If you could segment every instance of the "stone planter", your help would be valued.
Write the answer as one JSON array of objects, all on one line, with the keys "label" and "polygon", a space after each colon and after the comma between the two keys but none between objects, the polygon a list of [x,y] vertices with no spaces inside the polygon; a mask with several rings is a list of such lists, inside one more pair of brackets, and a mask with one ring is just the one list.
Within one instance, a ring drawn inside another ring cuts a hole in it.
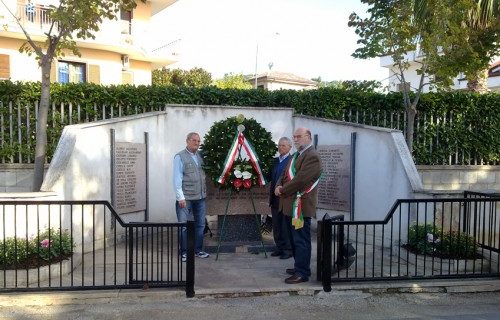
[{"label": "stone planter", "polygon": [[[481,273],[481,269],[485,273],[490,267],[490,262],[485,259],[453,259],[434,257],[426,255],[415,254],[402,247],[399,249],[401,253],[400,259],[410,265],[410,270],[415,270],[415,266],[417,266],[417,271],[418,275],[425,272],[426,275],[435,274],[450,274]],[[398,246],[392,250],[398,250]],[[425,270],[423,269],[425,264]]]},{"label": "stone planter", "polygon": [[[16,270],[0,270],[0,288],[12,288],[16,287],[20,288],[25,287],[37,287],[39,282],[41,286],[47,286],[50,277],[52,286],[59,286],[59,280],[61,275],[63,278],[63,286],[64,284],[64,276],[69,274],[72,272],[71,265],[71,259],[68,259],[61,262],[57,262],[50,265],[42,266],[38,268],[28,269],[17,269],[17,276],[16,274]],[[72,257],[73,259],[73,270],[81,263],[81,253],[74,253]]]}]

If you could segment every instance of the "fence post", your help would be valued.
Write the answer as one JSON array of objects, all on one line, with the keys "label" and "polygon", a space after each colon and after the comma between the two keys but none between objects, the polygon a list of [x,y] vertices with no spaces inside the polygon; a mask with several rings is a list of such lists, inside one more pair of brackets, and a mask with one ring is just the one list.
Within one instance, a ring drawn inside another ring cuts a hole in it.
[{"label": "fence post", "polygon": [[317,262],[316,267],[317,281],[322,281],[322,263],[323,259],[322,255],[323,237],[322,231],[324,227],[323,226],[323,221],[318,219],[317,224]]},{"label": "fence post", "polygon": [[322,267],[321,273],[323,290],[326,292],[331,292],[332,264],[332,221],[328,215],[323,216],[322,235],[323,243],[322,247],[323,251],[321,255],[322,257],[321,263]]},{"label": "fence post", "polygon": [[194,220],[191,219],[187,221],[187,250],[186,273],[186,297],[190,298],[194,297],[195,293],[194,289],[195,269],[194,253],[195,239],[195,229]]},{"label": "fence post", "polygon": [[134,227],[131,226],[127,227],[129,234],[128,240],[129,242],[129,258],[128,265],[129,263],[129,284],[130,284],[134,281],[133,276],[133,269],[134,271],[133,264],[133,245],[134,241],[133,236],[133,228]]}]

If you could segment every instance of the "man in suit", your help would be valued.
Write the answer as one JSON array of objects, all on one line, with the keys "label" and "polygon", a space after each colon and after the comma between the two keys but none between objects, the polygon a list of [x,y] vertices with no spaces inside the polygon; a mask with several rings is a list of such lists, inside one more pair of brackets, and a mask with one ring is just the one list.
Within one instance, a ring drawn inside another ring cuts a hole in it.
[{"label": "man in suit", "polygon": [[316,216],[317,197],[318,193],[317,186],[321,173],[322,168],[320,158],[313,145],[311,131],[304,126],[295,130],[293,136],[294,143],[297,150],[286,170],[277,183],[275,190],[275,194],[280,197],[280,209],[286,216],[288,226],[292,241],[292,248],[294,259],[294,268],[286,269],[286,273],[292,275],[285,279],[285,283],[292,284],[304,282],[308,281],[311,274],[310,266],[311,254],[311,235],[310,230],[311,218]]},{"label": "man in suit", "polygon": [[282,259],[287,259],[292,257],[291,238],[290,239],[288,228],[285,217],[279,208],[279,197],[275,195],[274,190],[277,183],[292,157],[289,153],[291,149],[291,140],[286,137],[279,138],[278,149],[279,156],[274,158],[270,177],[270,190],[269,205],[271,209],[272,217],[272,224],[273,236],[276,247],[275,251],[271,253],[271,256],[278,256]]}]

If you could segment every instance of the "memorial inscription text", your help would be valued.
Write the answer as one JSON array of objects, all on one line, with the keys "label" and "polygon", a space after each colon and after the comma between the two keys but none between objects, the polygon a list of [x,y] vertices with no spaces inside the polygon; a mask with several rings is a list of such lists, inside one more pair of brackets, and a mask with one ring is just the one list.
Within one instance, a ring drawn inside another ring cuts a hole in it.
[{"label": "memorial inscription text", "polygon": [[318,186],[318,207],[328,209],[343,211],[350,211],[350,145],[321,145],[316,147],[321,159],[323,167],[322,177]]},{"label": "memorial inscription text", "polygon": [[115,142],[114,165],[114,183],[115,181],[114,190],[115,208],[118,214],[141,211],[146,209],[146,179],[145,174],[146,170],[145,149],[145,144],[137,143]]}]

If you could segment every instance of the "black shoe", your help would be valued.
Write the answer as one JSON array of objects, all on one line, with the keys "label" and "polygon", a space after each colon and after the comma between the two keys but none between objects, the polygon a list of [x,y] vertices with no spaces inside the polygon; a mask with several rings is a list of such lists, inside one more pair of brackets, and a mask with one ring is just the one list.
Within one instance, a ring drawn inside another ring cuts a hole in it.
[{"label": "black shoe", "polygon": [[291,275],[295,275],[295,269],[293,268],[287,268],[286,271],[287,274]]},{"label": "black shoe", "polygon": [[290,284],[295,284],[305,282],[309,281],[308,280],[308,278],[304,278],[296,275],[292,275],[291,277],[285,279],[285,283]]},{"label": "black shoe", "polygon": [[271,254],[271,256],[276,257],[276,256],[280,256],[284,253],[282,251],[276,250],[277,251],[273,251]]},{"label": "black shoe", "polygon": [[288,259],[292,257],[292,255],[288,253],[284,253],[280,255],[280,259]]}]

